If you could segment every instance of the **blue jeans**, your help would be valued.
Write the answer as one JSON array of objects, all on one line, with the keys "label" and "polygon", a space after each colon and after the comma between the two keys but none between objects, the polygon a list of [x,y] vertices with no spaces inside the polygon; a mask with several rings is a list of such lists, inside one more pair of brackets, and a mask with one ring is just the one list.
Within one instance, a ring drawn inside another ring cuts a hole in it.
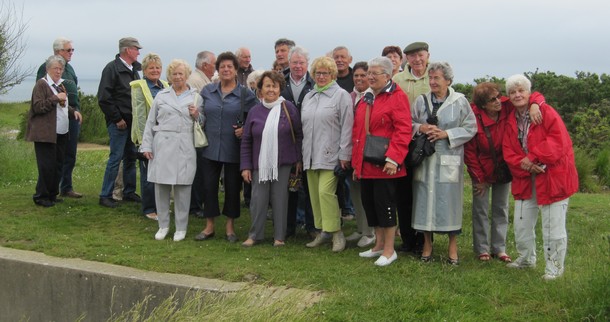
[{"label": "blue jeans", "polygon": [[118,129],[115,123],[110,123],[107,127],[110,140],[110,150],[109,157],[105,171],[100,198],[112,198],[112,194],[115,180],[118,174],[119,163],[123,160],[123,179],[124,185],[123,196],[136,192],[136,167],[135,163],[136,157],[136,153],[135,146],[130,137],[132,127],[128,126],[125,130]]},{"label": "blue jeans", "polygon": [[60,193],[66,193],[74,190],[72,183],[72,175],[76,160],[77,150],[77,146],[80,130],[80,125],[79,121],[75,120],[69,120],[69,138],[66,147],[64,159],[59,178],[60,178],[59,189],[60,187]]},{"label": "blue jeans", "polygon": [[141,202],[142,214],[145,215],[152,213],[156,213],[155,188],[155,184],[150,182],[147,180],[148,160],[139,160],[140,170],[140,178],[141,198]]}]

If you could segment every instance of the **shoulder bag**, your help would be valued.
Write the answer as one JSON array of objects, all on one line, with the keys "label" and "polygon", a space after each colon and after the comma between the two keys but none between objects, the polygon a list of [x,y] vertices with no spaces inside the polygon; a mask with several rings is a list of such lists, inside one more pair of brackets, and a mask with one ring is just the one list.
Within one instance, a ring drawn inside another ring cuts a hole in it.
[{"label": "shoulder bag", "polygon": [[385,155],[389,146],[389,138],[384,137],[380,136],[375,136],[371,135],[369,129],[370,111],[371,105],[367,104],[365,116],[365,124],[366,136],[364,149],[363,156],[364,161],[378,165],[384,165],[386,162],[386,157]]},{"label": "shoulder bag", "polygon": [[488,127],[483,125],[482,116],[479,113],[478,117],[483,127],[484,131],[488,141],[490,151],[494,165],[494,170],[493,175],[495,179],[495,183],[503,184],[508,183],[512,181],[512,175],[505,161],[503,160],[498,161],[495,149],[494,143],[491,137],[491,134]]},{"label": "shoulder bag", "polygon": [[[422,133],[416,133],[413,138],[409,145],[409,150],[406,158],[405,163],[408,167],[414,168],[418,166],[422,163],[425,158],[435,153],[434,143],[429,141],[427,135]],[[429,112],[429,106],[428,101],[424,93],[422,97],[424,101],[426,114],[430,113]],[[437,109],[434,109],[432,114],[433,114],[431,119],[436,119],[436,115]]]}]

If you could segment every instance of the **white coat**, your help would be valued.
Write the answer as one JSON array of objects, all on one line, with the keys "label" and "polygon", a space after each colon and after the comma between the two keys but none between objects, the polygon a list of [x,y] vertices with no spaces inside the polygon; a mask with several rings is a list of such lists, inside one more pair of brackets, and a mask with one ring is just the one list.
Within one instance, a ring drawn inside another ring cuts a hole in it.
[{"label": "white coat", "polygon": [[[431,156],[426,158],[422,164],[414,170],[413,194],[413,228],[421,231],[444,232],[456,231],[462,229],[464,165],[464,154],[463,145],[474,137],[477,131],[476,119],[468,101],[463,95],[450,88],[448,96],[437,112],[438,122],[438,127],[447,132],[449,138],[437,141],[435,146],[436,152]],[[415,106],[412,110],[413,134],[418,132],[420,125],[427,123],[428,115],[432,115],[432,104],[429,103],[429,114],[425,113],[425,103],[421,95],[416,98]],[[425,95],[427,100],[431,103],[431,92]]]},{"label": "white coat", "polygon": [[[193,89],[188,90],[178,97],[171,86],[159,92],[155,98],[148,116],[143,136],[143,140],[140,150],[142,152],[152,152],[153,156],[148,165],[148,181],[160,184],[175,185],[191,185],[195,176],[196,166],[196,154],[193,139],[193,120],[189,114],[188,106],[192,104],[196,95],[201,118],[202,118],[202,97]],[[199,122],[203,125],[203,118]]]}]

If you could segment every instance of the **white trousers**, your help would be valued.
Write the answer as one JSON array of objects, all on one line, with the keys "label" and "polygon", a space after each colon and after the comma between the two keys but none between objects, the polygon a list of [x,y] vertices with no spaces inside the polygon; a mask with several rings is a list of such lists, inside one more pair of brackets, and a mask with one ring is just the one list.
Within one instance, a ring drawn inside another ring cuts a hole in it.
[{"label": "white trousers", "polygon": [[190,205],[191,191],[191,185],[171,185],[155,183],[155,197],[158,219],[159,228],[169,228],[170,220],[170,201],[172,189],[173,187],[174,201],[174,210],[176,231],[187,231],[188,219]]},{"label": "white trousers", "polygon": [[519,254],[516,263],[527,266],[528,265],[534,266],[536,263],[536,243],[535,228],[538,216],[539,210],[542,218],[542,229],[544,253],[546,262],[545,273],[558,276],[563,274],[564,270],[564,264],[567,248],[566,216],[568,207],[569,198],[547,205],[538,206],[535,194],[535,189],[534,187],[533,198],[526,200],[515,200],[514,223],[514,227],[516,247]]}]

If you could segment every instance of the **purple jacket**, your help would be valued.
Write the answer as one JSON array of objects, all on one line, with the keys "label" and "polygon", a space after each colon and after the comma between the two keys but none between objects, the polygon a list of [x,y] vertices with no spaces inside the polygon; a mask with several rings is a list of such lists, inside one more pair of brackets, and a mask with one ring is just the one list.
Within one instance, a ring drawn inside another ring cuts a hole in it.
[{"label": "purple jacket", "polygon": [[[261,145],[262,133],[270,110],[259,103],[251,108],[248,114],[243,129],[243,133],[241,141],[240,162],[240,170],[253,170],[258,169],[258,162]],[[303,135],[301,122],[298,110],[291,102],[285,101],[286,107],[289,113],[294,131],[296,142],[293,142],[290,125],[284,109],[282,108],[280,116],[278,132],[279,140],[278,158],[279,166],[286,165],[291,165],[302,160],[302,143]]]}]

